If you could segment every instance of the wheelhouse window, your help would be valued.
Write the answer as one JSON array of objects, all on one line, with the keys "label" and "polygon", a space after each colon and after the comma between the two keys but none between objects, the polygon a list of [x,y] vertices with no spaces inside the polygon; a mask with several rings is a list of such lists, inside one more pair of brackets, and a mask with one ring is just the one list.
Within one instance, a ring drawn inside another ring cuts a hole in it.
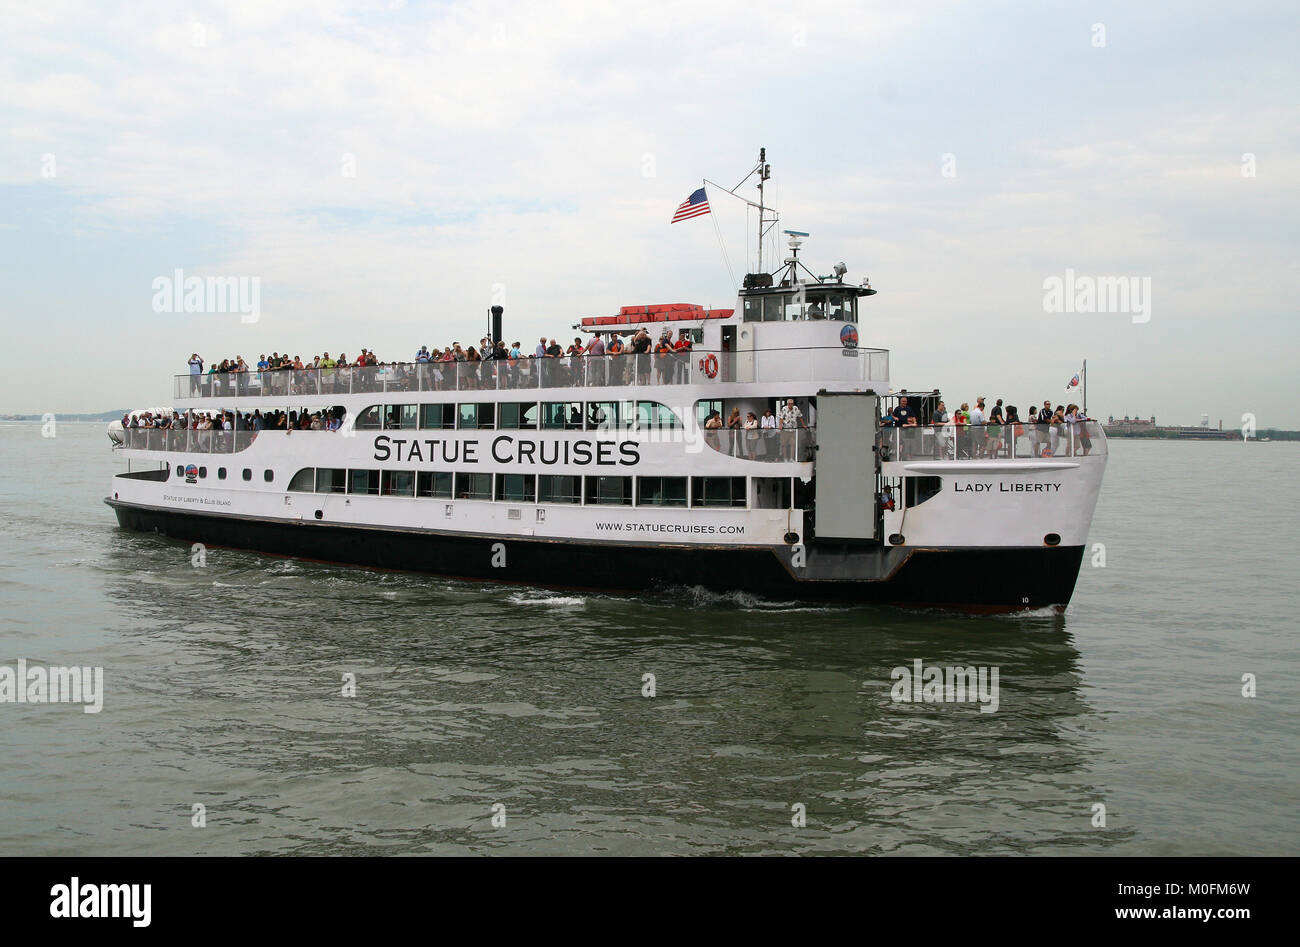
[{"label": "wheelhouse window", "polygon": [[496,488],[495,499],[501,501],[533,503],[536,498],[535,476],[531,474],[497,474],[496,479]]},{"label": "wheelhouse window", "polygon": [[632,505],[632,477],[593,476],[585,478],[586,500],[587,504],[608,505]]},{"label": "wheelhouse window", "polygon": [[577,504],[581,502],[581,481],[579,477],[559,475],[538,475],[538,503],[556,503]]},{"label": "wheelhouse window", "polygon": [[363,470],[349,469],[348,494],[353,495],[378,495],[380,491],[380,472],[376,470]]},{"label": "wheelhouse window", "polygon": [[315,468],[301,468],[291,479],[287,488],[290,492],[313,492],[315,483],[316,472]]},{"label": "wheelhouse window", "polygon": [[437,403],[419,405],[419,424],[421,429],[451,429],[455,427],[456,407],[453,403]]},{"label": "wheelhouse window", "polygon": [[493,496],[492,489],[492,475],[484,473],[456,473],[455,478],[455,494],[457,499],[470,499],[491,500]]},{"label": "wheelhouse window", "polygon": [[507,402],[499,405],[499,427],[503,429],[534,429],[538,427],[539,407],[536,402],[519,403]]},{"label": "wheelhouse window", "polygon": [[415,430],[418,426],[418,406],[414,404],[404,404],[386,406],[384,421],[384,428],[388,430]]},{"label": "wheelhouse window", "polygon": [[581,430],[583,426],[583,402],[547,402],[541,404],[541,425],[543,429],[558,429]]},{"label": "wheelhouse window", "polygon": [[694,477],[691,484],[692,506],[699,507],[743,507],[747,506],[746,477]]},{"label": "wheelhouse window", "polygon": [[747,297],[743,301],[742,319],[746,322],[761,322],[817,320],[826,319],[836,321],[857,322],[857,294],[847,292],[821,291],[806,288],[802,299],[797,293],[777,293]]},{"label": "wheelhouse window", "polygon": [[449,498],[453,497],[453,474],[449,472],[440,472],[420,471],[417,475],[416,495],[420,497]]},{"label": "wheelhouse window", "polygon": [[347,489],[347,469],[335,468],[317,468],[316,473],[316,480],[315,493],[345,493]]},{"label": "wheelhouse window", "polygon": [[638,477],[637,482],[637,505],[687,507],[687,477]]},{"label": "wheelhouse window", "polygon": [[381,474],[381,494],[387,496],[404,496],[409,497],[414,496],[415,478],[413,471],[398,471],[384,470]]},{"label": "wheelhouse window", "polygon": [[495,427],[495,403],[463,403],[458,406],[458,419],[457,428],[462,429],[491,429]]}]

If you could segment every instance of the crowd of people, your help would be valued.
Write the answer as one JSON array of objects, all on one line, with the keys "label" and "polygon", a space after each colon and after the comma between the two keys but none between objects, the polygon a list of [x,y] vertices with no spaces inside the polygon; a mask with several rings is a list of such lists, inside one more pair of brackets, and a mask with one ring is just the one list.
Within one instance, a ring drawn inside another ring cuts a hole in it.
[{"label": "crowd of people", "polygon": [[[1016,405],[1005,405],[1000,397],[992,407],[986,408],[986,397],[977,397],[974,409],[965,401],[950,414],[943,399],[936,402],[927,420],[921,418],[921,406],[909,403],[908,396],[901,396],[896,407],[881,419],[882,427],[910,429],[933,428],[934,452],[937,456],[952,454],[963,459],[1011,457],[1016,439],[1027,436],[1034,456],[1054,456],[1061,452],[1089,454],[1092,444],[1087,422],[1093,420],[1075,403],[1053,407],[1051,400],[1045,400],[1039,410],[1031,407],[1023,421]],[[921,449],[916,436],[905,436],[898,439],[903,454],[916,456]]]},{"label": "crowd of people", "polygon": [[538,373],[546,386],[651,384],[652,377],[660,384],[681,384],[689,380],[692,345],[691,329],[680,329],[675,340],[671,329],[664,328],[656,342],[644,326],[624,340],[620,334],[611,334],[608,341],[596,332],[588,342],[577,336],[566,348],[552,338],[541,337],[533,351],[525,351],[521,343],[481,339],[477,346],[455,342],[441,349],[422,346],[411,362],[386,362],[364,347],[354,361],[343,352],[333,358],[328,351],[307,360],[282,354],[261,355],[253,367],[241,355],[209,364],[195,352],[189,359],[190,394],[249,394],[253,392],[285,395],[368,390],[440,390],[512,388],[537,385]]},{"label": "crowd of people", "polygon": [[122,423],[124,430],[143,429],[258,432],[264,430],[290,431],[295,430],[335,431],[340,428],[345,410],[339,408],[310,411],[304,408],[296,411],[270,410],[263,412],[259,409],[251,412],[219,411],[154,412],[146,411],[124,415]]},{"label": "crowd of people", "polygon": [[724,421],[720,411],[711,410],[703,423],[706,441],[716,450],[749,460],[800,461],[810,460],[813,447],[812,429],[805,422],[803,413],[792,398],[788,398],[775,413],[771,407],[765,408],[760,418],[754,411],[748,411],[742,419],[740,407],[733,407],[729,417]]}]

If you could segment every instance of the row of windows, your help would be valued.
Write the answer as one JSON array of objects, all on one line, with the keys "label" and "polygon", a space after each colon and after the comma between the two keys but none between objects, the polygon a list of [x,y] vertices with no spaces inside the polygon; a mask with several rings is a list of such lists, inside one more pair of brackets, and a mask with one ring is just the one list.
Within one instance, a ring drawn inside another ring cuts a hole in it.
[{"label": "row of windows", "polygon": [[746,322],[800,321],[828,319],[832,321],[856,322],[856,296],[848,293],[833,292],[829,293],[785,294],[770,294],[748,297],[744,300],[742,318]]},{"label": "row of windows", "polygon": [[372,469],[302,468],[290,480],[289,491],[357,495],[394,496],[573,504],[634,505],[645,506],[743,507],[747,506],[746,477],[666,477],[588,476],[376,470]]},{"label": "row of windows", "polygon": [[656,401],[628,401],[595,402],[506,402],[373,405],[358,413],[355,427],[359,430],[521,429],[601,430],[618,429],[669,429],[681,427],[680,421],[671,409]]},{"label": "row of windows", "polygon": [[[242,480],[251,482],[253,471],[249,468],[243,468],[242,473]],[[273,482],[274,477],[272,469],[264,469],[263,476],[265,482]],[[205,479],[208,475],[208,470],[206,466],[200,466],[197,470],[198,479]],[[225,480],[227,476],[227,468],[219,467],[216,472],[218,480]],[[184,477],[184,465],[176,465],[175,472],[176,477]]]}]

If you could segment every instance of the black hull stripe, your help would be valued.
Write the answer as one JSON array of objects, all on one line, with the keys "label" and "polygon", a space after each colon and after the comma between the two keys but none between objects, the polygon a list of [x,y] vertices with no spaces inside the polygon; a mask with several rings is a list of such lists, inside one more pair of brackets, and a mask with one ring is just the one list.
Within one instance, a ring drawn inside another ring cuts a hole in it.
[{"label": "black hull stripe", "polygon": [[[996,613],[1066,605],[1072,594],[1085,547],[994,547],[916,548],[883,579],[874,581],[843,579],[811,581],[793,575],[778,550],[762,546],[616,543],[536,537],[442,532],[303,521],[267,520],[231,514],[207,514],[108,501],[122,527],[186,541],[314,561],[482,581],[610,593],[641,593],[654,586],[699,586],[723,592],[743,591],[771,599],[872,603]],[[506,543],[507,567],[494,569],[492,546]],[[899,552],[880,548],[880,555]]]}]

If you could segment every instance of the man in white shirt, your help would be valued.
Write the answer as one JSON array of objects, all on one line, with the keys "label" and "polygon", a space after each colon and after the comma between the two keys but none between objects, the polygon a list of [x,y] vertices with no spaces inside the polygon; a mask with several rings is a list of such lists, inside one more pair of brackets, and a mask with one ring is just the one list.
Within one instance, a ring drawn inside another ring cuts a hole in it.
[{"label": "man in white shirt", "polygon": [[796,460],[798,429],[805,427],[803,420],[803,415],[793,399],[789,399],[780,410],[778,418],[779,423],[782,460],[791,461]]},{"label": "man in white shirt", "polygon": [[986,439],[986,417],[984,409],[985,398],[981,395],[977,400],[975,408],[970,412],[969,425],[971,444],[971,457],[983,457],[985,453]]}]

